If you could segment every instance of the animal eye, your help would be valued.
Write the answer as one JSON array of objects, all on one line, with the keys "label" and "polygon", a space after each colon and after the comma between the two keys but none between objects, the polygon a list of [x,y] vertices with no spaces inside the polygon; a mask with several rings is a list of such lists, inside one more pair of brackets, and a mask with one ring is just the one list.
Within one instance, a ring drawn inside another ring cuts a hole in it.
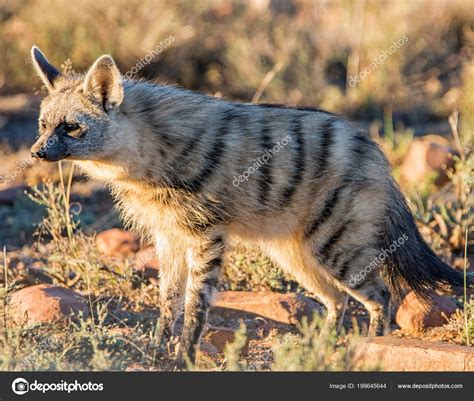
[{"label": "animal eye", "polygon": [[41,121],[40,124],[41,127],[44,131],[46,128],[46,123],[43,121]]},{"label": "animal eye", "polygon": [[81,127],[78,124],[72,123],[71,124],[67,123],[66,123],[64,127],[64,130],[69,133],[76,131]]}]

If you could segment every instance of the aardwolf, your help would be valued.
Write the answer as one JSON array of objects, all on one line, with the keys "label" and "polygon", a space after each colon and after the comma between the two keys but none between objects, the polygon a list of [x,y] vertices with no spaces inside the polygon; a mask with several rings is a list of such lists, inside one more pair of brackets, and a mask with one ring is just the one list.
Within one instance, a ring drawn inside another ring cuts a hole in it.
[{"label": "aardwolf", "polygon": [[50,64],[38,48],[32,47],[33,64],[49,92],[41,104],[38,140],[32,148],[32,156],[46,161],[73,160],[90,176],[108,182],[125,222],[153,241],[160,261],[160,336],[164,345],[172,336],[174,322],[184,303],[184,324],[177,358],[187,355],[193,362],[226,248],[232,238],[260,246],[278,265],[321,301],[328,310],[327,325],[339,325],[347,294],[361,302],[370,314],[369,335],[383,335],[387,325],[390,296],[399,297],[406,288],[426,297],[433,290],[453,291],[463,286],[463,276],[438,258],[421,237],[402,194],[392,178],[386,158],[374,142],[339,116],[315,109],[258,104],[238,104],[177,88],[123,78],[111,56],[105,55],[97,59],[85,75],[63,74]]}]

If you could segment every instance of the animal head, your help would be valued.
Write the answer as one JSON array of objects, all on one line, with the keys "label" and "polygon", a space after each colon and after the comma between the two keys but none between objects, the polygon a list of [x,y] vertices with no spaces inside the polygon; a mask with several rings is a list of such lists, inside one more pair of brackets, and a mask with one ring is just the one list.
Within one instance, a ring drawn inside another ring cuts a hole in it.
[{"label": "animal head", "polygon": [[31,50],[32,60],[37,72],[48,91],[48,95],[42,100],[39,121],[38,139],[31,149],[32,156],[42,160],[53,162],[61,159],[104,161],[113,159],[119,145],[114,135],[119,129],[118,110],[123,100],[124,92],[120,73],[113,59],[107,55],[99,57],[85,75],[71,74],[62,74],[52,65],[48,61],[41,51],[35,46]]}]

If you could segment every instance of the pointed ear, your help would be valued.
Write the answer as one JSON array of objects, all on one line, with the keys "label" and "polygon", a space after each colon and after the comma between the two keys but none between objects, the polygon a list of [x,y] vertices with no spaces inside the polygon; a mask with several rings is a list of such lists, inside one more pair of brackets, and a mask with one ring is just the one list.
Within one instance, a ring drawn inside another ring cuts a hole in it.
[{"label": "pointed ear", "polygon": [[119,106],[123,99],[123,89],[121,75],[112,57],[108,55],[103,55],[93,64],[86,75],[84,82],[84,92],[92,94],[95,97],[102,102],[104,109],[107,111]]},{"label": "pointed ear", "polygon": [[53,84],[56,78],[61,75],[59,71],[52,65],[48,61],[44,55],[37,46],[33,46],[31,50],[31,54],[33,63],[38,74],[49,91],[53,88]]}]

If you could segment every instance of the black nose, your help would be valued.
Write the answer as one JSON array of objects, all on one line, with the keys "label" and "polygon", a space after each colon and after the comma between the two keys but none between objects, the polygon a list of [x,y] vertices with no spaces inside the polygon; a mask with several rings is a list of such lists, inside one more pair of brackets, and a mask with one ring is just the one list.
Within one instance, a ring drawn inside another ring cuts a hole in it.
[{"label": "black nose", "polygon": [[31,152],[31,157],[39,159],[44,159],[46,156],[46,152],[42,150],[39,150],[35,152]]}]

